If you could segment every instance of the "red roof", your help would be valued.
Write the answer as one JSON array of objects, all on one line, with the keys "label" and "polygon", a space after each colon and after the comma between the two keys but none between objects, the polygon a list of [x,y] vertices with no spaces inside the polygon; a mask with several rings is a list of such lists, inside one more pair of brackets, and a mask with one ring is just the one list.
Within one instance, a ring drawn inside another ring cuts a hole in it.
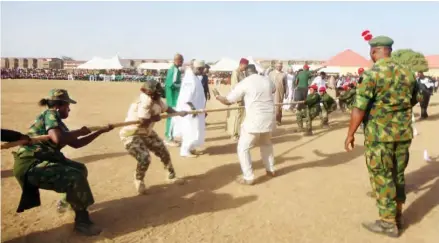
[{"label": "red roof", "polygon": [[334,56],[327,61],[324,65],[327,66],[332,66],[351,67],[369,67],[371,66],[371,62],[362,56],[355,52],[349,49],[346,50]]},{"label": "red roof", "polygon": [[425,56],[425,57],[427,60],[429,68],[439,68],[439,55],[431,55],[429,56]]}]

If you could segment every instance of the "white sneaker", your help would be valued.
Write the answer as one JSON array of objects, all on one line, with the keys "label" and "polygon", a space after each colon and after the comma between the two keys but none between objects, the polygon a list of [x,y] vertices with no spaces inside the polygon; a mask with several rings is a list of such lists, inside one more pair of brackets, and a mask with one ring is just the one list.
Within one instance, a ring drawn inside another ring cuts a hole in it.
[{"label": "white sneaker", "polygon": [[190,158],[197,158],[198,156],[199,155],[195,155],[190,153],[189,154],[183,155],[181,155],[181,157]]}]

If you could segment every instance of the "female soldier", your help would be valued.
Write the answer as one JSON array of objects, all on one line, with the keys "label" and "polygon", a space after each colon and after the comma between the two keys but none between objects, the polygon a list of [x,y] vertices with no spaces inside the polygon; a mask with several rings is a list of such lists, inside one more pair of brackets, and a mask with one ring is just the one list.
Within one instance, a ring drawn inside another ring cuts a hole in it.
[{"label": "female soldier", "polygon": [[68,159],[62,154],[60,150],[67,145],[74,148],[79,148],[87,145],[100,135],[111,130],[111,126],[93,133],[86,127],[76,130],[70,131],[62,121],[68,117],[70,110],[69,105],[77,103],[70,98],[66,90],[60,89],[54,89],[49,92],[49,97],[45,99],[40,100],[39,105],[49,107],[38,116],[28,132],[28,136],[50,135],[50,140],[20,147],[14,154],[15,159],[14,168],[14,175],[22,188],[22,194],[19,206],[17,210],[19,213],[40,205],[39,189],[51,190],[61,193],[66,193],[66,200],[71,206],[75,213],[75,220],[74,229],[80,233],[90,236],[99,234],[101,230],[93,224],[89,217],[87,208],[95,202],[87,179],[87,168],[81,163],[75,162]]}]

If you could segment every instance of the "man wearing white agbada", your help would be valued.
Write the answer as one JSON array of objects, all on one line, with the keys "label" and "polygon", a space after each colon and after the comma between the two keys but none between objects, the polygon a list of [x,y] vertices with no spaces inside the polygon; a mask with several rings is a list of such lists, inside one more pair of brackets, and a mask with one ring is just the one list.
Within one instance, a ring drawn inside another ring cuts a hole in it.
[{"label": "man wearing white agbada", "polygon": [[[205,114],[199,114],[194,117],[191,115],[184,117],[180,117],[175,120],[174,137],[181,137],[182,143],[180,151],[180,155],[184,157],[196,157],[197,155],[196,148],[202,146],[205,140]],[[191,102],[196,109],[205,109],[206,100],[203,87],[198,75],[201,75],[204,69],[205,65],[204,61],[194,60],[192,68],[187,68],[183,79],[181,85],[180,93],[177,102],[176,109],[182,111],[189,111],[192,109],[186,102]]]},{"label": "man wearing white agbada", "polygon": [[216,93],[216,99],[225,105],[230,105],[244,98],[245,110],[246,116],[241,127],[241,131],[237,147],[239,160],[244,177],[238,179],[239,184],[252,185],[254,181],[250,149],[259,141],[261,157],[264,163],[267,175],[272,177],[275,175],[274,164],[273,148],[271,140],[271,133],[274,127],[275,119],[275,113],[273,95],[276,90],[275,84],[266,77],[258,75],[254,65],[247,66],[247,77],[234,87],[227,97],[223,97]]},{"label": "man wearing white agbada", "polygon": [[[284,98],[283,103],[291,103],[294,99],[294,89],[295,89],[294,85],[295,75],[293,69],[294,68],[289,67],[287,70],[287,93],[288,95]],[[288,105],[284,105],[283,108],[285,110],[291,110],[295,106],[291,104],[286,104]]]}]

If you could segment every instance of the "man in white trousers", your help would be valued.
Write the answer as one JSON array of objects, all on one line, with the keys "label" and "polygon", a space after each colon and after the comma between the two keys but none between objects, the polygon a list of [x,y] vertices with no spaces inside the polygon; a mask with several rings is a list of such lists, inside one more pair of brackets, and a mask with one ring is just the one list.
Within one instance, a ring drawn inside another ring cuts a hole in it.
[{"label": "man in white trousers", "polygon": [[254,176],[252,168],[252,164],[250,150],[259,141],[261,157],[264,162],[267,176],[275,177],[273,146],[271,140],[271,133],[274,127],[275,121],[275,110],[273,96],[276,90],[275,85],[266,77],[258,75],[254,65],[248,65],[246,71],[247,77],[237,84],[226,97],[221,96],[215,91],[215,95],[216,99],[225,105],[230,105],[244,99],[245,109],[246,116],[241,126],[241,135],[238,142],[237,151],[243,175],[237,181],[242,184],[251,186],[254,182]]},{"label": "man in white trousers", "polygon": [[[184,117],[176,117],[175,122],[175,126],[173,132],[173,137],[181,137],[182,141],[180,152],[180,156],[192,158],[197,157],[201,153],[195,149],[201,147],[205,141],[205,114],[199,114],[194,117],[192,115]],[[183,111],[190,111],[191,107],[186,103],[191,102],[196,109],[205,109],[206,102],[205,93],[202,83],[199,77],[203,73],[205,66],[204,61],[198,60],[194,60],[192,67],[187,68],[183,79],[181,85],[180,93],[177,102],[176,109]]]}]

